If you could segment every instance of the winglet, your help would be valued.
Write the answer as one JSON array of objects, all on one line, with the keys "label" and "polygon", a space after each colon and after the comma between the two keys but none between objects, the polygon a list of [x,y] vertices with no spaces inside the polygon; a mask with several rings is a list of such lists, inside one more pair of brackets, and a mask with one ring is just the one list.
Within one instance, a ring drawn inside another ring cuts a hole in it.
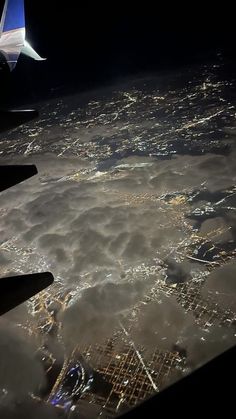
[{"label": "winglet", "polygon": [[31,46],[26,40],[25,42],[21,52],[25,55],[30,57],[31,58],[35,59],[33,60],[41,61],[46,60],[46,58],[42,58]]}]

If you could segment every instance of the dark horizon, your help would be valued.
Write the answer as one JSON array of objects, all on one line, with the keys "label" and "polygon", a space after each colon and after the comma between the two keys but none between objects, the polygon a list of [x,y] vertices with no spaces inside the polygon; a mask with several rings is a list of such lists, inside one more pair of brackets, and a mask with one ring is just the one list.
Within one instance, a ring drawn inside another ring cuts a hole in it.
[{"label": "dark horizon", "polygon": [[[1,96],[3,102],[14,104],[35,102],[58,95],[66,89],[78,91],[99,87],[117,81],[117,79],[147,73],[171,72],[182,67],[201,63],[205,60],[214,60],[217,56],[217,52],[221,52],[226,59],[234,60],[234,46],[233,27],[229,22],[225,29],[224,24],[224,13],[218,12],[210,17],[199,7],[185,13],[163,10],[156,11],[146,6],[142,9],[138,8],[134,11],[124,10],[120,7],[116,10],[93,5],[72,7],[67,3],[59,5],[52,1],[49,6],[44,0],[39,3],[35,3],[25,0],[27,37],[34,47],[43,57],[47,57],[47,61],[39,63],[24,57],[20,57],[19,64],[11,75],[5,81]],[[5,1],[1,0],[0,5],[0,11]]]}]

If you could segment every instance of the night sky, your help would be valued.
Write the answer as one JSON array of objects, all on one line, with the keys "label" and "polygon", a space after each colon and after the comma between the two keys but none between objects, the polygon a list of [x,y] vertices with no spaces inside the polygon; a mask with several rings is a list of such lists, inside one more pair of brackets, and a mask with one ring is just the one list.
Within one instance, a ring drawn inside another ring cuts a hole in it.
[{"label": "night sky", "polygon": [[[142,2],[131,9],[124,5],[113,4],[109,7],[104,5],[88,3],[84,5],[70,1],[65,2],[25,0],[27,38],[40,55],[47,58],[46,62],[35,62],[22,56],[16,69],[2,87],[1,101],[6,100],[12,103],[26,103],[61,94],[66,91],[85,90],[110,83],[120,78],[135,74],[147,72],[154,72],[173,71],[177,68],[214,58],[217,51],[222,50],[226,56],[232,58],[234,54],[234,43],[232,13],[228,7],[224,9],[215,7],[213,11],[207,10],[200,6],[183,7],[176,10],[170,3],[164,7],[157,3],[152,6]],[[0,0],[1,10],[4,2]]]}]

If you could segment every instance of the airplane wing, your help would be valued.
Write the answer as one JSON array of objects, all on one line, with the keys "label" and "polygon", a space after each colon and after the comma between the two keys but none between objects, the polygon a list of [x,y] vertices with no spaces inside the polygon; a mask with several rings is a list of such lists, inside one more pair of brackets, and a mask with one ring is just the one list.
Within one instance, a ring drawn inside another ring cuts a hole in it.
[{"label": "airplane wing", "polygon": [[25,21],[24,0],[5,0],[5,2],[0,25],[0,51],[7,63],[11,71],[15,68],[18,58],[21,53],[27,55],[36,60],[45,60],[39,56],[25,39]]},{"label": "airplane wing", "polygon": [[30,178],[38,173],[37,169],[35,165],[0,165],[0,192],[4,191],[5,190]]},{"label": "airplane wing", "polygon": [[19,126],[30,121],[35,118],[37,118],[39,114],[37,110],[33,109],[29,109],[19,110],[10,109],[4,110],[0,108],[0,133],[14,128]]},{"label": "airplane wing", "polygon": [[49,272],[44,272],[42,273],[38,273],[1,278],[0,281],[1,298],[0,299],[0,316],[4,314],[26,301],[33,296],[46,288],[53,283],[54,279],[53,275]]}]

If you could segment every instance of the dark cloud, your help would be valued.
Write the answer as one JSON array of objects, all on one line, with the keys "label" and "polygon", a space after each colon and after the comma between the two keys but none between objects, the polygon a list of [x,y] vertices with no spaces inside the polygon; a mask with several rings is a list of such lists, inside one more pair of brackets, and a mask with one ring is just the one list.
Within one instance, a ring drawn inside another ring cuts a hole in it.
[{"label": "dark cloud", "polygon": [[212,298],[225,309],[230,309],[235,310],[236,300],[236,284],[235,277],[236,261],[234,260],[229,262],[221,267],[215,269],[211,272],[207,278],[202,291],[204,297],[210,297]]},{"label": "dark cloud", "polygon": [[0,414],[1,418],[8,419],[43,419],[41,418],[48,419],[61,419],[65,418],[64,412],[54,408],[46,403],[40,403],[29,399],[30,400],[24,400],[24,402],[16,402],[13,400],[7,400],[1,404],[0,409]]},{"label": "dark cloud", "polygon": [[160,294],[159,301],[151,302],[141,306],[138,316],[137,323],[132,333],[133,340],[138,344],[143,346],[148,352],[152,352],[158,348],[169,350],[171,350],[175,344],[185,332],[188,327],[194,323],[194,319],[192,315],[186,312],[176,301],[173,297],[167,297],[163,294]]},{"label": "dark cloud", "polygon": [[11,261],[7,258],[6,253],[7,252],[0,252],[0,266],[4,266],[9,264]]},{"label": "dark cloud", "polygon": [[180,344],[186,351],[187,356],[186,359],[186,366],[188,372],[193,370],[198,367],[199,367],[236,344],[236,338],[231,328],[217,326],[213,326],[208,330],[203,330],[195,326],[186,329],[185,335],[181,337],[182,341]]},{"label": "dark cloud", "polygon": [[62,333],[67,347],[72,347],[77,343],[93,343],[100,342],[112,335],[115,329],[120,327],[120,315],[124,314],[136,304],[140,301],[148,287],[148,284],[144,282],[125,283],[102,282],[104,283],[85,289],[82,293],[80,298],[72,304],[61,314],[62,328]]},{"label": "dark cloud", "polygon": [[[204,236],[211,234],[210,235],[211,239],[213,243],[224,243],[229,241],[233,239],[233,236],[231,231],[231,225],[222,217],[216,217],[207,220],[203,222],[200,229],[200,233]],[[211,233],[215,231],[215,235]]]},{"label": "dark cloud", "polygon": [[0,324],[1,341],[0,342],[0,388],[6,389],[20,397],[26,395],[30,392],[36,391],[44,382],[44,372],[41,363],[36,359],[35,355],[37,348],[37,342],[35,342],[19,327],[11,325],[6,319],[2,318]]}]

